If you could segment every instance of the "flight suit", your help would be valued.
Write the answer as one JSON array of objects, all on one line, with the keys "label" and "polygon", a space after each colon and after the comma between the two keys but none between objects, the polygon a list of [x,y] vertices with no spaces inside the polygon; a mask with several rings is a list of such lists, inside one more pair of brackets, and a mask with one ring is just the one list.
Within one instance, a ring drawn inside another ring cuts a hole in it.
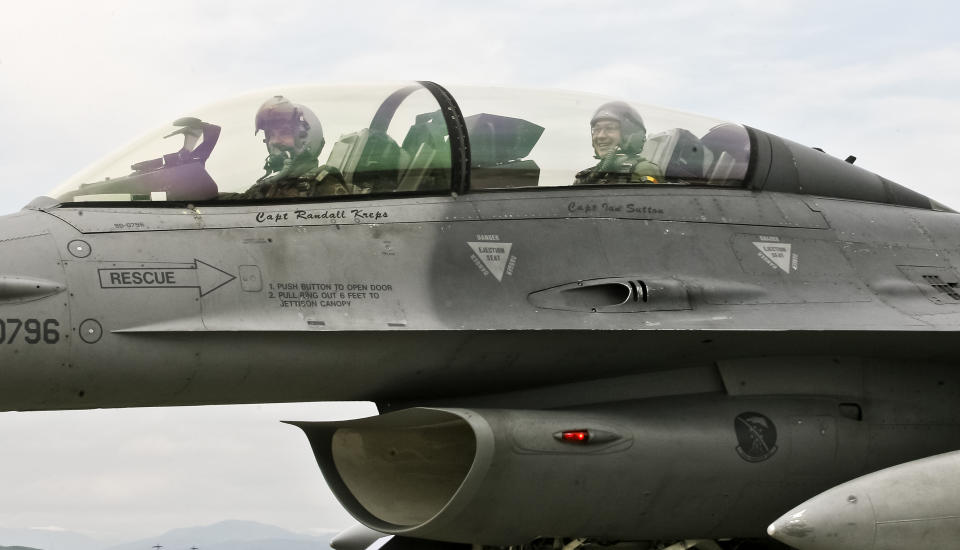
[{"label": "flight suit", "polygon": [[595,184],[659,183],[664,181],[663,173],[659,166],[638,154],[628,154],[617,152],[602,159],[596,166],[582,170],[576,174],[574,185]]},{"label": "flight suit", "polygon": [[360,194],[364,191],[346,182],[337,168],[322,165],[297,176],[283,176],[267,178],[259,182],[238,197],[246,199],[267,199],[278,198],[330,196],[356,194]]}]

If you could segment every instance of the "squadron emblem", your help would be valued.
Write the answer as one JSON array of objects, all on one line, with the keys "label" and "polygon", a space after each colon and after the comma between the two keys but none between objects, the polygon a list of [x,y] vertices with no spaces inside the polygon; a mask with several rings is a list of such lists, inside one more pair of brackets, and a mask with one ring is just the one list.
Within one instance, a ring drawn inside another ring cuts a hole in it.
[{"label": "squadron emblem", "polygon": [[775,454],[777,450],[776,442],[777,434],[775,424],[767,417],[757,412],[745,412],[738,415],[734,420],[735,430],[739,444],[736,450],[743,459],[749,462],[758,462],[766,460]]}]

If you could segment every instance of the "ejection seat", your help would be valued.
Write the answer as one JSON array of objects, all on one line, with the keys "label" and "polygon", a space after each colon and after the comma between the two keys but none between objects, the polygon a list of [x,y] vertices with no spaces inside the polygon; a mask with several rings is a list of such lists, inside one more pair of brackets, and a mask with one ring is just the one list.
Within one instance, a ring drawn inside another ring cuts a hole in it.
[{"label": "ejection seat", "polygon": [[411,159],[399,180],[397,190],[406,192],[443,189],[449,186],[450,152],[446,124],[440,110],[434,112],[417,115],[414,123],[407,132],[401,148]]},{"label": "ejection seat", "polygon": [[402,148],[386,133],[400,104],[412,93],[420,89],[420,85],[403,87],[393,92],[381,103],[368,128],[343,136],[335,143],[326,164],[339,170],[347,183],[355,186],[365,193],[393,192],[397,190],[401,181],[401,175],[405,173],[411,161],[411,155],[408,149]]},{"label": "ejection seat", "polygon": [[713,153],[705,148],[699,139],[688,130],[681,128],[673,128],[666,131],[655,134],[648,137],[642,151],[642,156],[659,166],[663,172],[667,182],[698,183],[704,179],[704,167],[713,163]]},{"label": "ejection seat", "polygon": [[359,131],[341,137],[334,145],[327,161],[327,165],[338,169],[348,184],[352,184],[364,192],[388,192],[396,190],[400,174],[410,162],[409,156],[387,133],[372,129],[365,128]]},{"label": "ejection seat", "polygon": [[700,139],[707,151],[712,151],[715,159],[712,164],[705,163],[705,175],[709,185],[729,185],[733,182],[738,182],[745,176],[744,171],[749,162],[749,153],[750,147],[748,138],[744,134],[741,126],[725,123],[712,128]]},{"label": "ejection seat", "polygon": [[469,116],[464,119],[468,132],[471,151],[471,189],[522,187],[534,187],[539,184],[540,169],[535,161],[523,158],[529,155],[544,131],[543,127],[522,119],[484,113]]}]

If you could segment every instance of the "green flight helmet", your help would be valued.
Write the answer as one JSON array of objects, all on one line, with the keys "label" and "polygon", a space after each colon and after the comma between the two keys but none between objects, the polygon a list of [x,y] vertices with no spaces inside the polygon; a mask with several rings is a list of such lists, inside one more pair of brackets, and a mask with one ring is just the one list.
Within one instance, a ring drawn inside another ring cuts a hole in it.
[{"label": "green flight helmet", "polygon": [[[264,102],[257,111],[255,119],[255,134],[273,127],[291,126],[294,130],[295,146],[290,155],[295,158],[301,155],[317,158],[325,144],[321,123],[315,114],[308,108],[302,105],[295,104],[280,94]],[[271,155],[277,153],[270,150]]]},{"label": "green flight helmet", "polygon": [[646,129],[641,116],[632,106],[622,101],[611,101],[600,106],[590,120],[591,128],[598,120],[613,120],[620,123],[621,135],[621,142],[620,147],[623,152],[629,154],[639,154],[642,150],[646,140]]}]

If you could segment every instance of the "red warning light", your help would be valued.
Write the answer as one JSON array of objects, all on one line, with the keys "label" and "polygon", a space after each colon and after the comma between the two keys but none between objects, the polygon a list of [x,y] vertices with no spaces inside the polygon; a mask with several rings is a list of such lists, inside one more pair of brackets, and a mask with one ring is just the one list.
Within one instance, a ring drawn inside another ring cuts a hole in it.
[{"label": "red warning light", "polygon": [[590,438],[590,434],[588,430],[572,430],[570,431],[565,431],[561,432],[560,440],[565,442],[578,443],[584,443],[588,442]]},{"label": "red warning light", "polygon": [[560,442],[588,445],[601,445],[614,442],[623,438],[618,433],[597,428],[599,429],[585,429],[569,430],[554,432],[553,437]]}]

